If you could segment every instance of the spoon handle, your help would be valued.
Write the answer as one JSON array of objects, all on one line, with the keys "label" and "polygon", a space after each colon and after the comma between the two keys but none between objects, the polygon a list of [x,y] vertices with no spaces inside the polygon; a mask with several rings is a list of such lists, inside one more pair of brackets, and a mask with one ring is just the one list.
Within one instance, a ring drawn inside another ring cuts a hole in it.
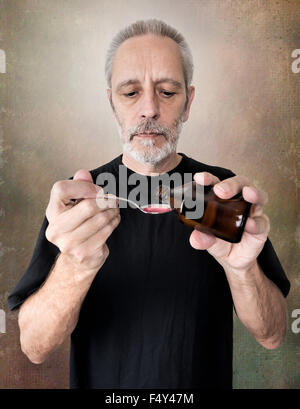
[{"label": "spoon handle", "polygon": [[119,200],[121,200],[133,205],[135,207],[141,211],[141,212],[146,213],[138,204],[133,201],[129,199],[124,198],[116,196],[112,194],[104,194],[103,197],[108,198],[106,199],[113,198]]}]

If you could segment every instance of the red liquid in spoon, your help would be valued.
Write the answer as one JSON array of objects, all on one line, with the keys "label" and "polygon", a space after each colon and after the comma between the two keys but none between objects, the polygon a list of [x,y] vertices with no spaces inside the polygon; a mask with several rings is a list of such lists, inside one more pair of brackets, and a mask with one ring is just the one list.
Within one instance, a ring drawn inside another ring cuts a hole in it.
[{"label": "red liquid in spoon", "polygon": [[160,207],[156,205],[149,205],[147,206],[142,208],[143,210],[144,211],[148,213],[164,213],[172,211],[173,210],[169,207]]}]

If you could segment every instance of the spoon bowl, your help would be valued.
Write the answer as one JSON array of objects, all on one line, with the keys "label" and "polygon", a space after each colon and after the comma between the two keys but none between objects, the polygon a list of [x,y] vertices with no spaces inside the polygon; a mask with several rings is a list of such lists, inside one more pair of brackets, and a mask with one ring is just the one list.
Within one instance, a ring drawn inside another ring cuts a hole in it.
[{"label": "spoon bowl", "polygon": [[150,204],[146,205],[139,208],[145,213],[152,214],[158,214],[167,213],[173,210],[172,209],[168,204]]}]

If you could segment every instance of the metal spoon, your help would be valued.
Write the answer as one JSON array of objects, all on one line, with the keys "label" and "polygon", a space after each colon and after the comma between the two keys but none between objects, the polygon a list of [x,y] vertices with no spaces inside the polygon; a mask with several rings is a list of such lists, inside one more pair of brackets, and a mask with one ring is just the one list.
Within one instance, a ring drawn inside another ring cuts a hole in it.
[{"label": "metal spoon", "polygon": [[136,208],[140,210],[142,212],[148,214],[158,214],[165,213],[168,211],[163,212],[159,211],[155,212],[156,211],[149,211],[143,210],[148,208],[151,209],[151,207],[155,209],[169,209],[170,212],[172,210],[169,205],[165,204],[148,204],[141,207],[136,203],[133,201],[132,200],[120,197],[118,197],[112,194],[102,194],[104,195],[100,197],[104,197],[106,199],[111,199],[124,201],[132,205]]}]

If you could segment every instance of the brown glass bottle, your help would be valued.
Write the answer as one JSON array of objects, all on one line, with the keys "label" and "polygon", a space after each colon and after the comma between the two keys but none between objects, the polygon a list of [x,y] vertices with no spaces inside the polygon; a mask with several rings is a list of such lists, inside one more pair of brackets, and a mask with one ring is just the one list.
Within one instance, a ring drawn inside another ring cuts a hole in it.
[{"label": "brown glass bottle", "polygon": [[[213,192],[213,186],[203,186],[203,194],[200,199],[204,201],[203,216],[197,219],[187,218],[186,213],[191,211],[185,207],[185,199],[190,196],[194,201],[196,196],[196,182],[193,181],[185,185],[171,189],[160,189],[160,199],[164,202],[168,200],[170,207],[176,211],[179,219],[183,223],[205,233],[211,234],[226,241],[234,243],[238,243],[241,239],[249,212],[252,204],[244,200],[241,193],[229,199],[221,199]],[[178,193],[180,189],[184,189],[184,194],[178,200]]]}]

